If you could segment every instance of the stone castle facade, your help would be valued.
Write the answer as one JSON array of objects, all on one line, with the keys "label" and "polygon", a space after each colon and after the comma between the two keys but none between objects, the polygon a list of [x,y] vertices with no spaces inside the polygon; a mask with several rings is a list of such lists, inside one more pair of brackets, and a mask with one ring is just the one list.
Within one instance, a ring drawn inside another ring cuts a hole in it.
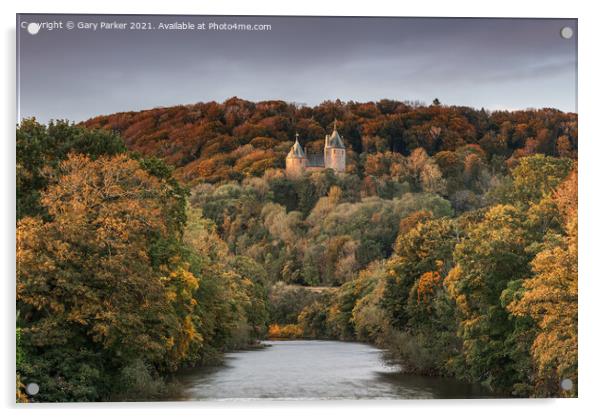
[{"label": "stone castle facade", "polygon": [[345,172],[346,166],[346,153],[343,141],[336,129],[336,122],[333,131],[330,135],[326,135],[325,139],[323,155],[307,155],[299,142],[297,133],[295,142],[288,154],[286,158],[286,174],[291,177],[300,176],[309,171],[317,171],[327,169],[332,169],[337,173]]}]

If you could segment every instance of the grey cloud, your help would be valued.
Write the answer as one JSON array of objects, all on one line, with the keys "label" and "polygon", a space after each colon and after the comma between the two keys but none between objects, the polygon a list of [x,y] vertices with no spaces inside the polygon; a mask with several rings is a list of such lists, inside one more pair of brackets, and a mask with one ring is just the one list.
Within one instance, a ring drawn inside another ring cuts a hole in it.
[{"label": "grey cloud", "polygon": [[[566,41],[559,37],[560,28],[567,24],[577,29],[576,20],[532,19],[477,19],[269,17],[143,16],[135,20],[153,22],[178,20],[230,22],[271,23],[273,28],[271,32],[88,32],[52,31],[32,36],[22,31],[18,32],[20,68],[20,115],[35,116],[43,122],[51,118],[66,118],[77,121],[99,114],[213,100],[220,101],[234,95],[252,100],[279,99],[317,104],[326,99],[369,100],[384,98],[430,101],[437,96],[446,103],[491,108],[555,107],[568,111],[576,110],[576,39]],[[61,19],[82,20],[131,20],[135,17],[20,15],[23,20]]]}]

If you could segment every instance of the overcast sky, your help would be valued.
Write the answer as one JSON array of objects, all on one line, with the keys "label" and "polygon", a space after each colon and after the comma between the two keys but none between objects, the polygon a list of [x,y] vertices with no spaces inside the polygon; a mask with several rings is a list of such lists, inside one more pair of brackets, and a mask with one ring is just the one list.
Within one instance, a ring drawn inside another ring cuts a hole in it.
[{"label": "overcast sky", "polygon": [[[41,122],[59,118],[80,121],[102,114],[216,100],[221,101],[233,96],[251,100],[281,99],[314,105],[333,99],[367,101],[384,98],[430,102],[436,97],[444,104],[465,105],[493,110],[552,107],[565,111],[576,111],[577,37],[577,20],[530,19],[338,18],[288,17],[129,16],[65,15],[18,15],[17,20],[18,118],[35,116]],[[66,30],[66,22],[115,22],[150,22],[155,28],[160,23],[185,22],[270,24],[270,31],[158,30]],[[43,28],[32,36],[22,24],[63,21],[63,29],[49,30]],[[572,27],[575,35],[568,41],[559,34],[564,26]]]}]

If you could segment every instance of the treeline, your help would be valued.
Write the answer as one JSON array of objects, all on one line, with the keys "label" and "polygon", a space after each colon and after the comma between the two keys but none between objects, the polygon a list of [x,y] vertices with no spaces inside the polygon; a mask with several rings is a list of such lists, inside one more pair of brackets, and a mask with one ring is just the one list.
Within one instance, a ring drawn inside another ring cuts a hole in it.
[{"label": "treeline", "polygon": [[196,210],[187,207],[188,192],[172,178],[172,169],[160,160],[128,153],[120,138],[111,132],[89,130],[62,122],[41,125],[32,120],[24,120],[17,129],[17,398],[22,401],[28,400],[22,388],[31,381],[42,387],[35,401],[94,401],[160,399],[170,394],[169,374],[182,367],[218,361],[223,351],[244,346],[264,336],[268,317],[266,275],[262,266],[248,257],[232,255],[212,224]]},{"label": "treeline", "polygon": [[[401,362],[407,372],[451,376],[483,384],[501,394],[524,397],[577,396],[577,180],[576,163],[571,160],[537,155],[521,158],[507,180],[489,190],[487,207],[450,216],[436,215],[426,206],[407,215],[400,220],[391,257],[372,262],[355,274],[334,293],[298,296],[302,289],[277,287],[272,296],[278,306],[287,300],[285,313],[270,331],[272,337],[302,337],[368,341],[388,349],[392,358]],[[560,381],[570,379],[574,385],[570,390],[561,390]]]},{"label": "treeline", "polygon": [[[355,102],[327,101],[315,107],[301,107],[282,101],[251,102],[234,97],[222,103],[211,102],[96,117],[83,123],[88,128],[101,128],[120,133],[129,149],[147,156],[159,157],[177,168],[175,175],[186,182],[240,180],[250,176],[261,176],[269,168],[283,168],[285,158],[297,131],[305,146],[314,151],[321,152],[324,135],[332,131],[334,120],[348,147],[348,172],[363,176],[361,154],[394,152],[408,157],[416,148],[423,148],[431,157],[443,151],[438,159],[447,159],[446,151],[455,151],[466,145],[478,145],[496,170],[507,159],[515,160],[526,155],[541,153],[552,156],[575,158],[577,151],[577,115],[552,109],[488,112],[467,107],[434,105],[426,106],[391,100],[363,103]],[[450,169],[454,169],[456,162],[450,159]]]}]

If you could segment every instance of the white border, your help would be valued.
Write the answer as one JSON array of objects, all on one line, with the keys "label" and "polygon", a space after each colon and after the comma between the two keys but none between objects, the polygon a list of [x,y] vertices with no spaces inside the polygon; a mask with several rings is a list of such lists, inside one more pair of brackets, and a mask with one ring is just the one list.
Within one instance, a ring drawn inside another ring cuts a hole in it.
[{"label": "white border", "polygon": [[[600,62],[601,18],[594,1],[561,1],[529,2],[522,0],[505,0],[500,2],[427,0],[394,3],[383,0],[343,1],[305,0],[296,2],[251,0],[197,2],[170,0],[159,2],[126,2],[122,0],[105,0],[98,2],[86,2],[70,0],[38,1],[25,0],[12,4],[2,3],[0,17],[3,38],[1,70],[4,96],[1,102],[4,134],[0,144],[3,203],[1,207],[3,223],[1,249],[3,270],[1,295],[3,299],[2,320],[2,374],[1,379],[2,405],[7,415],[74,416],[104,416],[111,414],[140,413],[149,416],[212,414],[216,415],[275,416],[305,416],[309,414],[343,413],[347,416],[363,416],[374,412],[383,415],[418,414],[422,415],[501,416],[530,413],[550,416],[589,415],[596,409],[601,370],[599,357],[600,337],[600,309],[602,294],[598,247],[602,214],[600,191],[602,148],[602,97],[599,78],[602,73]],[[579,126],[581,139],[580,148],[580,324],[579,329],[580,357],[579,400],[473,400],[317,402],[222,403],[86,404],[15,406],[14,401],[14,185],[15,57],[15,16],[16,12],[45,13],[221,14],[389,16],[558,17],[579,18]]]}]

